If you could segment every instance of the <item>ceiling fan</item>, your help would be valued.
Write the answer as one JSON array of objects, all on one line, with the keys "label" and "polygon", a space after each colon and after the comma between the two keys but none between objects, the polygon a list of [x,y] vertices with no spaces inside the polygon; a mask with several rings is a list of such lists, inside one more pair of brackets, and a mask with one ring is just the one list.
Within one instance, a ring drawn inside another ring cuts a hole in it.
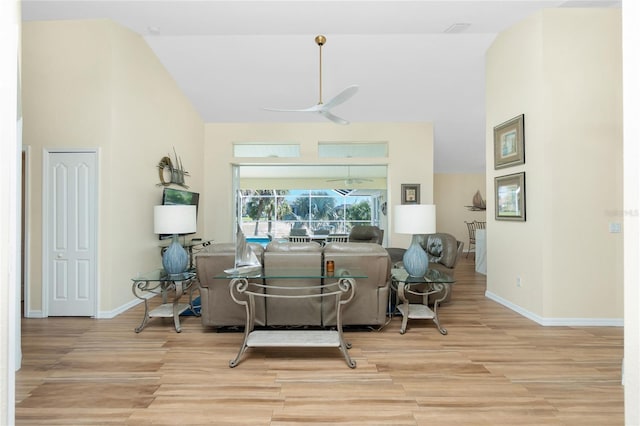
[{"label": "ceiling fan", "polygon": [[318,113],[328,119],[338,124],[346,125],[350,122],[335,115],[331,112],[331,108],[340,105],[353,96],[358,90],[358,85],[351,85],[345,89],[326,103],[323,103],[322,98],[322,47],[326,42],[326,37],[322,35],[315,36],[315,41],[320,50],[319,63],[320,74],[319,75],[319,101],[317,105],[302,109],[285,109],[265,108],[266,110],[284,112],[311,112]]},{"label": "ceiling fan", "polygon": [[365,182],[369,182],[373,181],[372,179],[364,178],[351,177],[350,166],[348,166],[347,171],[347,177],[345,178],[328,179],[327,182],[344,182],[345,185],[360,184]]}]

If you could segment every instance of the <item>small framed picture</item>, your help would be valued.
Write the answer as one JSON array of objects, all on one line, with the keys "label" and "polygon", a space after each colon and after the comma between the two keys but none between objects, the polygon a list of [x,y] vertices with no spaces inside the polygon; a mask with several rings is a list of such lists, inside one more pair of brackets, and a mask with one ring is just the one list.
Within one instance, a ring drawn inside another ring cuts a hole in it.
[{"label": "small framed picture", "polygon": [[525,163],[524,142],[524,114],[522,114],[494,127],[494,169],[499,169],[513,166]]},{"label": "small framed picture", "polygon": [[402,184],[401,187],[402,195],[401,204],[420,204],[420,184]]},{"label": "small framed picture", "polygon": [[525,188],[525,172],[513,174],[497,177],[495,179],[495,219],[509,221],[526,221]]}]

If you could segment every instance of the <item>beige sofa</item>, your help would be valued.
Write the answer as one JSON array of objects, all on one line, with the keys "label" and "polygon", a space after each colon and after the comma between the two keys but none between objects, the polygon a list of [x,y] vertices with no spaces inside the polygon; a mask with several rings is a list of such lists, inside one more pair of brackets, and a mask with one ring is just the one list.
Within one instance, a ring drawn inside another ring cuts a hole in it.
[{"label": "beige sofa", "polygon": [[[381,245],[370,243],[327,243],[324,247],[315,242],[299,243],[273,241],[264,248],[255,244],[251,245],[267,273],[274,268],[286,266],[317,266],[319,272],[327,260],[334,260],[336,269],[356,268],[367,275],[367,279],[356,279],[356,296],[343,308],[343,325],[366,326],[382,326],[385,322],[389,293],[391,261],[387,252]],[[224,269],[233,267],[235,247],[232,243],[211,245],[195,256],[197,274],[200,286],[201,302],[201,319],[204,326],[214,327],[241,326],[245,324],[245,309],[233,301],[229,294],[229,279],[213,279],[217,275],[222,274]],[[256,324],[266,326],[334,326],[336,321],[335,305],[326,298],[285,299],[272,298],[257,298],[256,303]],[[265,284],[282,286],[297,285],[321,285],[320,279],[296,280],[285,279],[279,280],[266,280]]]}]

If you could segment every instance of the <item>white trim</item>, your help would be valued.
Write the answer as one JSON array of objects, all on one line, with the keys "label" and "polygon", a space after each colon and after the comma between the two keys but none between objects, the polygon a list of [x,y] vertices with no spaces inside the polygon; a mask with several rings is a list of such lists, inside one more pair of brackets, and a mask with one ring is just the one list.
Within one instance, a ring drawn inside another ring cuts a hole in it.
[{"label": "white trim", "polygon": [[490,299],[533,321],[543,326],[564,326],[585,327],[592,326],[623,327],[624,323],[623,318],[548,318],[542,317],[523,308],[489,291],[485,291],[485,296]]},{"label": "white trim", "polygon": [[32,155],[30,146],[23,146],[22,151],[25,156],[25,163],[23,172],[24,180],[24,210],[23,214],[25,219],[24,228],[24,251],[25,255],[22,261],[23,263],[24,275],[22,279],[24,283],[24,317],[31,317],[30,306],[30,300],[31,296],[30,287],[30,259],[31,261],[30,251],[31,247],[30,242],[31,238],[30,229],[31,206],[30,205],[31,183],[30,176],[32,169],[30,164]]},{"label": "white trim", "polygon": [[17,289],[20,285],[19,272],[19,237],[17,217],[20,210],[18,190],[20,180],[18,159],[21,155],[21,143],[18,139],[18,130],[21,114],[18,109],[20,88],[19,84],[20,68],[20,3],[16,1],[0,1],[0,82],[0,155],[4,162],[0,177],[0,190],[4,196],[0,208],[0,340],[0,419],[0,425],[11,425],[15,423],[15,408],[16,400],[15,371],[20,365],[21,347],[20,298]]},{"label": "white trim", "polygon": [[[108,311],[99,311],[95,318],[100,319],[112,319],[143,302],[143,300],[139,299],[133,299],[127,303],[115,309]],[[146,300],[156,296],[156,294],[152,293],[145,295]]]}]

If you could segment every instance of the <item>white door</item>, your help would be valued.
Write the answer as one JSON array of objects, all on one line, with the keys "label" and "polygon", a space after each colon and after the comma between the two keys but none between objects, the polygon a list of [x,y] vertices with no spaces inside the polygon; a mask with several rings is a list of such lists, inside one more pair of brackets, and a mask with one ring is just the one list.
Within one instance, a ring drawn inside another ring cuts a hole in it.
[{"label": "white door", "polygon": [[45,219],[44,282],[47,305],[44,309],[48,316],[95,316],[97,308],[96,298],[97,276],[96,257],[97,249],[97,152],[93,151],[85,152],[48,152],[45,181],[44,210]]}]

